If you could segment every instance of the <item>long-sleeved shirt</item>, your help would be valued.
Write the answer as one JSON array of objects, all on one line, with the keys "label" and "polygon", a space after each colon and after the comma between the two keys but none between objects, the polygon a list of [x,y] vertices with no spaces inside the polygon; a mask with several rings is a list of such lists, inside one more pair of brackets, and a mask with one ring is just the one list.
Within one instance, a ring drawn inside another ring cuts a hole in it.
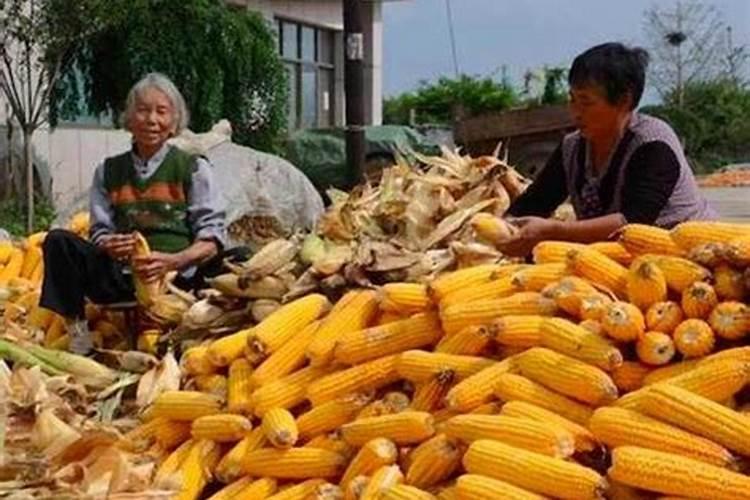
[{"label": "long-sleeved shirt", "polygon": [[[196,157],[190,190],[187,194],[188,212],[188,222],[195,240],[214,240],[222,249],[226,244],[225,210],[213,176],[213,167],[204,157]],[[90,194],[90,215],[91,221],[90,238],[95,244],[105,235],[119,232],[114,223],[114,209],[104,184],[104,161],[96,167]],[[138,179],[148,179],[161,165],[172,146],[166,144],[148,160],[141,159],[134,151],[130,151]]]}]

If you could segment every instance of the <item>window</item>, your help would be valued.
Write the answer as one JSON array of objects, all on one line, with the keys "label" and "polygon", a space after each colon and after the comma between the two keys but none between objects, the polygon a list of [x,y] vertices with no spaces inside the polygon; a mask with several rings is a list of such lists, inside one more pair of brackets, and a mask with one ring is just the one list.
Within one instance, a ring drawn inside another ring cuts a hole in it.
[{"label": "window", "polygon": [[279,40],[278,45],[280,54],[287,68],[289,79],[289,105],[288,126],[290,130],[301,128],[333,126],[334,120],[334,31],[280,19],[277,22]]}]

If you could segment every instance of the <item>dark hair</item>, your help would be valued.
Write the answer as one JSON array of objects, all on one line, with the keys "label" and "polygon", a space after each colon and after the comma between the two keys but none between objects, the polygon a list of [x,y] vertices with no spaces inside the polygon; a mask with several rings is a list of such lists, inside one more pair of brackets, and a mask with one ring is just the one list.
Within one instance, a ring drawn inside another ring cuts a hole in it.
[{"label": "dark hair", "polygon": [[628,94],[632,97],[631,109],[635,109],[640,101],[644,90],[646,71],[650,58],[647,51],[639,47],[628,47],[621,43],[605,43],[591,48],[576,57],[569,72],[568,81],[571,88],[591,84],[598,85],[604,89],[609,104],[618,104]]}]

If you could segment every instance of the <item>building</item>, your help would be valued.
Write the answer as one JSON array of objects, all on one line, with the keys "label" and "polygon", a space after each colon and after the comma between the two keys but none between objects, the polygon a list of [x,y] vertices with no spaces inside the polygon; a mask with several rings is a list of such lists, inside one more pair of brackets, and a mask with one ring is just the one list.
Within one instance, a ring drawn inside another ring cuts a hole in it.
[{"label": "building", "polygon": [[[260,12],[277,31],[280,53],[290,73],[290,129],[344,125],[344,77],[343,2],[339,0],[225,0],[233,8],[243,8]],[[59,208],[88,190],[95,166],[105,157],[121,152],[128,146],[129,134],[112,126],[94,119],[83,117],[79,122],[61,124],[52,131],[45,129],[37,131],[34,138],[34,150],[35,162],[48,165],[53,200]],[[388,0],[362,0],[364,15],[365,118],[367,124],[380,124],[382,120],[382,3]],[[0,161],[4,161],[10,149],[7,140],[5,127],[7,110],[0,95]]]}]

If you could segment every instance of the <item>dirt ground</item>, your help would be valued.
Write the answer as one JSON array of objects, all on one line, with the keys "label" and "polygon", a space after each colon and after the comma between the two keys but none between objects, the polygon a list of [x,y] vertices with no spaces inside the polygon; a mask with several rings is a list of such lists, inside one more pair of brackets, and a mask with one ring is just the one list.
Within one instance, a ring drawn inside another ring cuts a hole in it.
[{"label": "dirt ground", "polygon": [[727,188],[703,188],[702,191],[709,201],[720,214],[723,220],[742,222],[750,222],[750,187],[729,187]]}]

